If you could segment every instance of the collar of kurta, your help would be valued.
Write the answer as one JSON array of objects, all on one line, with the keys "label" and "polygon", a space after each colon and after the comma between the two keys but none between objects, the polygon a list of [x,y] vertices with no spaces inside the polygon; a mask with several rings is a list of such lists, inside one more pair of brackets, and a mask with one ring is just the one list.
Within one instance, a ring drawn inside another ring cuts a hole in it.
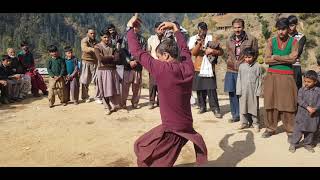
[{"label": "collar of kurta", "polygon": [[236,40],[236,36],[234,33],[231,37],[231,41],[233,41],[236,45],[236,43],[240,43],[243,42],[243,41],[248,39],[247,35],[245,31],[244,30],[242,34],[240,34],[240,40],[238,41]]}]

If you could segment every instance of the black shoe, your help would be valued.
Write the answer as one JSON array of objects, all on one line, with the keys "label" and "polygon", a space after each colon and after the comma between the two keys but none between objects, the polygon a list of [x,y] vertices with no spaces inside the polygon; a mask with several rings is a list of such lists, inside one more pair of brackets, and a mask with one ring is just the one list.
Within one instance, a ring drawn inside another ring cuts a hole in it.
[{"label": "black shoe", "polygon": [[206,112],[206,109],[200,108],[200,111],[199,109],[198,114],[202,114]]},{"label": "black shoe", "polygon": [[272,136],[273,135],[275,134],[272,132],[270,132],[266,130],[262,135],[261,137],[264,138],[268,138]]},{"label": "black shoe", "polygon": [[214,111],[213,109],[213,112],[216,118],[222,118],[222,115],[219,110],[215,109]]},{"label": "black shoe", "polygon": [[313,153],[315,153],[315,151],[311,145],[305,145],[304,148],[310,152]]},{"label": "black shoe", "polygon": [[46,91],[42,93],[44,94],[42,95],[47,96],[48,95],[48,91]]},{"label": "black shoe", "polygon": [[290,145],[289,150],[289,152],[294,153],[296,151],[296,147],[294,145]]}]

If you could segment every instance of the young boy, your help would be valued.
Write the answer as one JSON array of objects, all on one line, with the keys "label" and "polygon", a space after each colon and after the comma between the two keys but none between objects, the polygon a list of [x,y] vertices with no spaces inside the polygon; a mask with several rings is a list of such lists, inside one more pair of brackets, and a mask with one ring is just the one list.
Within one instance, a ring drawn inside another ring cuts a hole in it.
[{"label": "young boy", "polygon": [[66,102],[70,101],[70,96],[71,94],[71,99],[75,105],[78,105],[79,93],[79,70],[78,66],[79,60],[73,55],[73,51],[71,47],[70,46],[66,46],[64,49],[65,53],[65,59],[67,75],[66,78],[66,97]]},{"label": "young boy", "polygon": [[247,48],[243,50],[244,59],[245,63],[242,63],[239,67],[238,75],[237,80],[236,93],[240,98],[240,118],[241,124],[239,129],[249,128],[252,124],[256,132],[260,132],[258,120],[259,98],[261,91],[261,83],[262,79],[261,68],[257,62],[256,64],[256,52],[251,48]]},{"label": "young boy", "polygon": [[57,47],[55,45],[51,45],[48,47],[48,51],[51,57],[48,61],[47,68],[49,76],[49,93],[48,97],[49,101],[49,106],[50,108],[54,107],[55,99],[55,94],[56,92],[62,104],[66,107],[67,103],[65,100],[65,92],[64,94],[65,82],[64,77],[66,74],[66,68],[64,59],[62,59],[59,55]]},{"label": "young boy", "polygon": [[174,23],[170,22],[164,22],[158,27],[162,32],[168,29],[173,31],[177,41],[170,39],[163,40],[156,49],[158,60],[154,59],[148,52],[143,50],[139,44],[137,36],[134,32],[133,27],[139,26],[141,22],[135,14],[126,25],[130,28],[127,34],[129,49],[133,56],[137,57],[140,64],[148,70],[150,74],[154,77],[158,85],[160,102],[160,111],[162,124],[152,129],[143,135],[135,142],[134,149],[137,156],[137,160],[138,166],[173,166],[178,157],[183,146],[190,140],[194,143],[196,154],[197,164],[202,164],[207,162],[207,149],[204,141],[201,135],[194,130],[193,125],[193,120],[191,110],[190,100],[192,89],[192,83],[194,72],[194,67],[191,58],[191,54],[183,35]]},{"label": "young boy", "polygon": [[317,79],[317,74],[314,70],[310,70],[305,73],[304,78],[304,87],[300,88],[298,94],[298,110],[295,118],[295,122],[292,139],[291,138],[290,144],[289,151],[293,153],[295,152],[296,148],[302,137],[303,134],[304,138],[303,143],[304,148],[313,153],[315,152],[312,145],[314,134],[318,129],[319,122],[320,102],[320,88],[316,87]]},{"label": "young boy", "polygon": [[[116,65],[119,60],[119,55],[116,49],[112,48],[111,35],[109,31],[105,31],[103,30],[100,34],[101,42],[95,45],[94,50],[96,56],[98,60],[97,73],[96,71],[97,81],[97,97],[102,99],[104,105],[106,110],[106,115],[110,115],[113,112],[117,111],[120,107],[120,83],[119,81],[120,77],[116,70]],[[111,102],[113,106],[109,103]]]}]

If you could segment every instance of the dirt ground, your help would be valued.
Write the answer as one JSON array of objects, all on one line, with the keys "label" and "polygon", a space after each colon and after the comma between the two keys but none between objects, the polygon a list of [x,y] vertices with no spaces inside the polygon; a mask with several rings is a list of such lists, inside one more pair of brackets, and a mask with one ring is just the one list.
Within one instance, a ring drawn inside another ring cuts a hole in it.
[{"label": "dirt ground", "polygon": [[[8,107],[0,106],[0,166],[93,166],[136,167],[136,159],[133,149],[134,141],[142,134],[160,123],[160,117],[159,108],[149,110],[147,105],[148,99],[148,89],[143,89],[140,104],[143,108],[127,112],[119,111],[108,116],[104,114],[103,106],[94,102],[88,103],[82,103],[77,106],[72,104],[65,106],[59,105],[50,110],[48,106],[48,101],[46,97],[35,98],[31,97],[21,102],[12,104]],[[219,100],[223,114],[223,119],[216,119],[211,111],[201,115],[196,113],[199,109],[193,108],[194,127],[203,137],[207,145],[209,162],[206,166],[225,166],[229,167],[244,166],[320,166],[319,146],[315,148],[316,152],[312,154],[301,148],[293,154],[289,152],[286,134],[279,127],[279,134],[267,139],[261,138],[262,131],[256,134],[252,129],[240,131],[236,129],[240,123],[228,124],[227,119],[231,117],[228,97],[224,95],[219,95]],[[194,166],[195,156],[192,142],[187,142],[174,166]],[[55,102],[59,104],[59,99]]]}]

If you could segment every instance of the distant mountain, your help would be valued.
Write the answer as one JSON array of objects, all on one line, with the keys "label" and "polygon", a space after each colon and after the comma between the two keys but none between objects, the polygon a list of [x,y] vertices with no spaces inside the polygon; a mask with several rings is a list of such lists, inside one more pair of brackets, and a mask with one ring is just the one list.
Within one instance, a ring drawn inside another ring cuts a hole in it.
[{"label": "distant mountain", "polygon": [[[109,23],[113,23],[121,34],[123,34],[125,29],[126,24],[133,14],[131,13],[0,13],[0,21],[2,22],[2,26],[0,26],[0,53],[4,53],[9,46],[18,49],[21,41],[26,40],[30,43],[39,66],[43,66],[45,64],[48,54],[45,48],[51,44],[57,45],[62,52],[63,47],[70,44],[74,49],[77,56],[80,56],[80,39],[85,36],[86,30],[87,27],[92,26],[96,28],[98,32]],[[141,13],[140,17],[143,21],[143,35],[148,36],[153,33],[154,24],[159,21],[169,20],[181,22],[185,16],[188,16],[191,20],[197,17],[198,13]]]}]

